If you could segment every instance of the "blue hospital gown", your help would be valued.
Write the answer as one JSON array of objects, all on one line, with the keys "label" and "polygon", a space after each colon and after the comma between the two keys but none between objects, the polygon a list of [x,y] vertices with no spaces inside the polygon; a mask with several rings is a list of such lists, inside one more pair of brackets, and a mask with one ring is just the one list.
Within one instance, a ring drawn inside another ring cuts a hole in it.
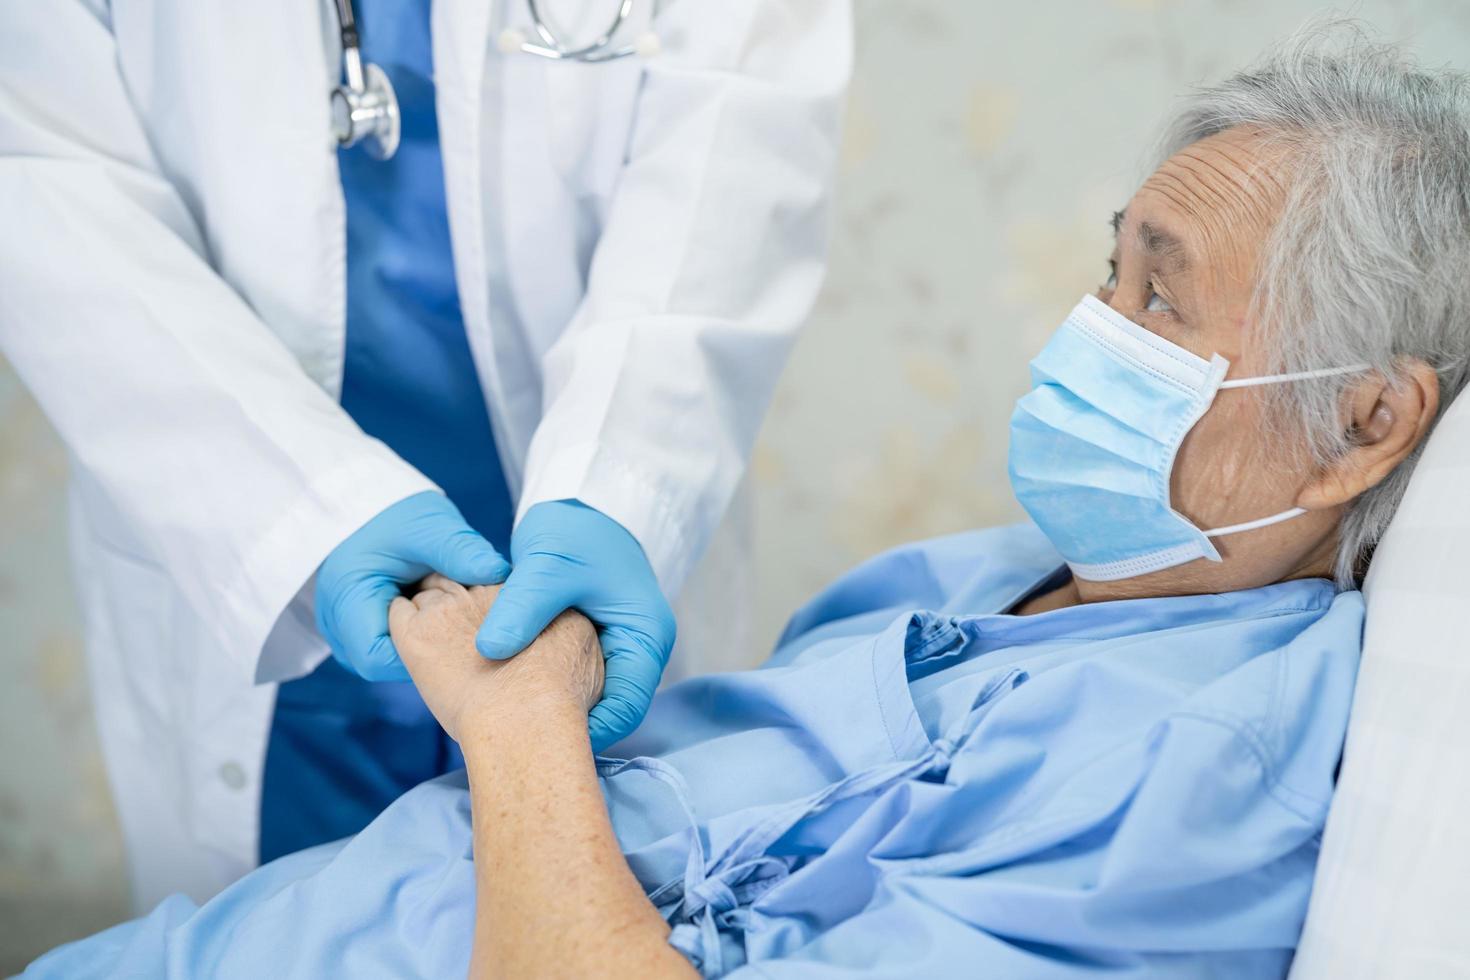
[{"label": "blue hospital gown", "polygon": [[[1360,595],[1315,578],[1227,594],[1101,602],[1021,618],[1001,613],[1058,572],[1059,558],[1033,527],[1022,526],[917,543],[876,558],[839,580],[798,613],[770,662],[760,670],[688,680],[659,695],[643,727],[598,764],[611,817],[632,869],[674,929],[669,940],[708,976],[765,977],[1282,977],[1303,922],[1354,683],[1363,611]],[[464,976],[475,909],[469,804],[462,772],[414,788],[356,837],[292,855],[256,871],[200,908],[178,895],[144,918],[58,950],[32,965],[27,977],[154,976]]]}]

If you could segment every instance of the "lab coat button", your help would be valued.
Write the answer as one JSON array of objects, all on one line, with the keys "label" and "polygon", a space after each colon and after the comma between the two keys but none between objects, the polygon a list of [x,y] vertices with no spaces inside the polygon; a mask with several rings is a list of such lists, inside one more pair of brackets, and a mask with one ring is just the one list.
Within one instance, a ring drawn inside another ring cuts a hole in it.
[{"label": "lab coat button", "polygon": [[246,782],[246,773],[238,763],[231,761],[223,764],[219,770],[219,776],[228,788],[235,790],[242,789]]}]

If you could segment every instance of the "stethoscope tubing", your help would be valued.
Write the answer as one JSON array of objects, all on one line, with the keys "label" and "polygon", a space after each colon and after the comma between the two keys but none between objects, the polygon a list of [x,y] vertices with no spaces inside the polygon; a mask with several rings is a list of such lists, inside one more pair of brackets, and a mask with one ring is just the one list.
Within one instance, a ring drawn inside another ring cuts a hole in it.
[{"label": "stethoscope tubing", "polygon": [[[352,0],[334,0],[341,44],[344,82],[332,91],[334,130],[340,147],[350,147],[362,141],[371,155],[386,160],[396,152],[400,124],[397,100],[388,76],[377,66],[362,59],[359,34]],[[501,34],[500,48],[507,53],[523,53],[558,61],[574,61],[592,65],[635,55],[650,56],[658,50],[657,36],[649,32],[634,44],[615,46],[614,38],[630,18],[635,0],[619,0],[612,22],[590,44],[568,49],[547,24],[539,0],[526,0],[532,28],[540,43],[533,42],[512,28]]]},{"label": "stethoscope tubing", "polygon": [[632,45],[613,49],[613,37],[631,15],[633,0],[621,0],[610,24],[596,39],[581,48],[567,49],[550,29],[540,11],[539,0],[526,0],[533,29],[542,42],[541,46],[526,42],[521,45],[522,51],[557,60],[574,60],[592,64],[632,55],[636,51]]}]

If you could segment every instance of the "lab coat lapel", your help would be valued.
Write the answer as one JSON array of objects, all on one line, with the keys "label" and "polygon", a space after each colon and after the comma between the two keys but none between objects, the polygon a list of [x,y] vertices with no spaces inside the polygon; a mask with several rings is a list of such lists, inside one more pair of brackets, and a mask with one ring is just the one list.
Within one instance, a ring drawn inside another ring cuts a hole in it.
[{"label": "lab coat lapel", "polygon": [[486,253],[487,226],[484,155],[487,113],[495,109],[486,100],[486,74],[491,32],[500,5],[492,0],[433,0],[431,23],[439,136],[445,176],[446,201],[457,286],[468,340],[488,406],[491,423],[505,473],[513,495],[519,487],[520,461],[506,450],[515,443],[506,427],[503,408],[505,391],[497,361],[500,338],[493,335]]},{"label": "lab coat lapel", "polygon": [[152,105],[149,115],[156,120],[164,156],[185,174],[201,209],[211,263],[289,348],[312,378],[334,395],[340,386],[345,322],[345,214],[330,122],[329,93],[337,78],[339,58],[331,0],[314,3],[169,5],[166,26],[178,39],[176,57],[154,84],[174,94],[175,106]]}]

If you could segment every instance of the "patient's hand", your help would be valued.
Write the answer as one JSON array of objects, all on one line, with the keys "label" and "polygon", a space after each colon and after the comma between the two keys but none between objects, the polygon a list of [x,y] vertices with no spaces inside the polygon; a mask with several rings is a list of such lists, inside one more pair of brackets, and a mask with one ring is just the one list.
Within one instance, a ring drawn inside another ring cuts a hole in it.
[{"label": "patient's hand", "polygon": [[450,736],[460,742],[475,720],[497,710],[497,705],[568,701],[585,714],[601,697],[603,682],[603,653],[593,626],[584,616],[574,611],[563,612],[524,652],[506,661],[487,660],[476,651],[475,636],[500,586],[465,587],[434,573],[424,580],[413,599],[396,598],[390,607],[389,624],[392,640],[426,704]]}]

